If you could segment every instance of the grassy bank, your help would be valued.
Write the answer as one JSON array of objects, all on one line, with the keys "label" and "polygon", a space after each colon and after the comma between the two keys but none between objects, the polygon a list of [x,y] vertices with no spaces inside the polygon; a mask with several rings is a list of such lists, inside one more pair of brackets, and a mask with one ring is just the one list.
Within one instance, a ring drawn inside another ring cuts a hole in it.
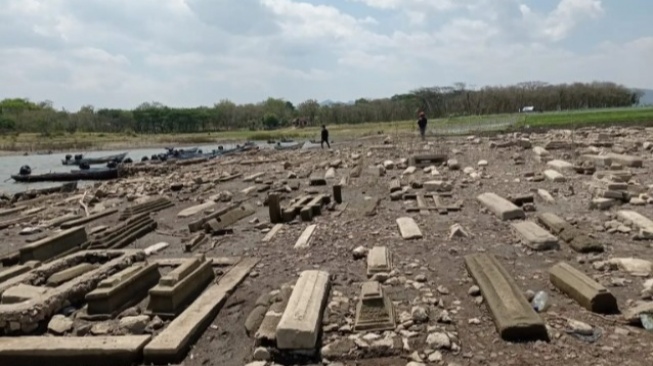
[{"label": "grassy bank", "polygon": [[[209,145],[227,142],[242,142],[246,140],[277,140],[282,138],[301,139],[319,139],[320,127],[310,127],[302,129],[285,129],[270,131],[252,131],[244,130],[215,133],[142,135],[126,134],[94,133],[78,133],[47,137],[39,134],[28,133],[0,136],[0,151],[21,152],[106,150],[152,147],[162,147],[168,145]],[[572,128],[595,125],[605,125],[653,123],[653,108],[623,108],[615,109],[538,113],[456,117],[429,120],[429,129],[436,134],[474,133],[479,131],[526,127],[535,128]],[[374,135],[414,132],[416,128],[416,121],[402,121],[400,122],[366,123],[353,125],[330,125],[329,129],[334,139],[344,139]]]}]

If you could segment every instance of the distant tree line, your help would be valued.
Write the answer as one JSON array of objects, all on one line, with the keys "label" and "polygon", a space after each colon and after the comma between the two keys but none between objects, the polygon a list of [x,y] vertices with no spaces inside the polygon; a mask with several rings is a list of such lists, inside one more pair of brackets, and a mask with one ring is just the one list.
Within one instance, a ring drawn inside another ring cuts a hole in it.
[{"label": "distant tree line", "polygon": [[38,132],[45,135],[78,132],[112,132],[145,134],[152,133],[173,133],[216,132],[236,129],[267,130],[297,125],[344,124],[406,120],[416,118],[417,112],[424,110],[430,118],[512,113],[516,113],[526,106],[532,106],[538,111],[574,110],[596,108],[625,107],[637,105],[642,94],[624,86],[608,82],[580,83],[555,85],[539,82],[526,82],[510,86],[491,86],[478,89],[469,88],[463,83],[457,83],[452,86],[420,88],[408,93],[381,99],[359,99],[352,103],[337,103],[322,105],[315,100],[307,100],[296,105],[282,99],[271,98],[259,103],[238,105],[228,100],[222,100],[210,107],[172,108],[155,102],[142,104],[133,110],[113,109],[96,109],[92,106],[84,106],[75,112],[54,109],[51,101],[34,103],[26,99],[7,99],[0,101],[0,129],[3,133]]}]

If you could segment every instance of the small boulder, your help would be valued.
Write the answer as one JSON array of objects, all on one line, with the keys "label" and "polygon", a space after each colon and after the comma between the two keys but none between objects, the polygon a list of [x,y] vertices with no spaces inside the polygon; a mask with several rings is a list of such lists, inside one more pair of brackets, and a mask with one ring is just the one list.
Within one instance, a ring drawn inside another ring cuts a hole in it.
[{"label": "small boulder", "polygon": [[124,331],[129,334],[136,334],[134,335],[142,334],[150,321],[149,316],[143,315],[133,316],[121,318],[119,322],[120,328]]},{"label": "small boulder", "polygon": [[53,316],[48,325],[48,329],[52,334],[61,335],[73,329],[73,321],[63,315],[58,314],[58,315]]}]

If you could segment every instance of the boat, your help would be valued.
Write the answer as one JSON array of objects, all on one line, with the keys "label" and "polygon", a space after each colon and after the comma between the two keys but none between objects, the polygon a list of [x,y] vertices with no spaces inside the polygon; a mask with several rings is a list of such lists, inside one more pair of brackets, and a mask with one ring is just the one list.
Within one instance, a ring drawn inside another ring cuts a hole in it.
[{"label": "boat", "polygon": [[11,175],[11,177],[14,181],[23,183],[42,182],[66,182],[84,180],[109,180],[118,178],[118,168],[96,168],[98,169],[80,170],[74,170],[70,172],[54,172],[36,175],[28,174],[23,174]]},{"label": "boat", "polygon": [[278,144],[273,147],[277,150],[295,150],[300,149],[304,146],[304,142],[299,142],[292,144],[283,145],[280,143],[276,143]]},{"label": "boat", "polygon": [[63,165],[76,165],[78,166],[84,164],[92,165],[103,164],[110,162],[121,162],[126,157],[128,153],[126,152],[124,153],[118,154],[101,157],[93,158],[85,158],[80,154],[73,157],[70,155],[66,155],[65,160],[61,160]]}]

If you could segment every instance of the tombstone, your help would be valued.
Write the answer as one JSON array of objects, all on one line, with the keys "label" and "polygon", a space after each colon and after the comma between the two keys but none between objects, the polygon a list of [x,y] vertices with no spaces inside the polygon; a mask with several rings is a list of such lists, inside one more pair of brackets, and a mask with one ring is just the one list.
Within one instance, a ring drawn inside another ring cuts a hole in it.
[{"label": "tombstone", "polygon": [[392,301],[388,298],[379,282],[373,281],[363,282],[361,290],[361,295],[357,305],[354,331],[358,332],[367,331],[375,331],[394,330],[396,325],[395,314]]}]

